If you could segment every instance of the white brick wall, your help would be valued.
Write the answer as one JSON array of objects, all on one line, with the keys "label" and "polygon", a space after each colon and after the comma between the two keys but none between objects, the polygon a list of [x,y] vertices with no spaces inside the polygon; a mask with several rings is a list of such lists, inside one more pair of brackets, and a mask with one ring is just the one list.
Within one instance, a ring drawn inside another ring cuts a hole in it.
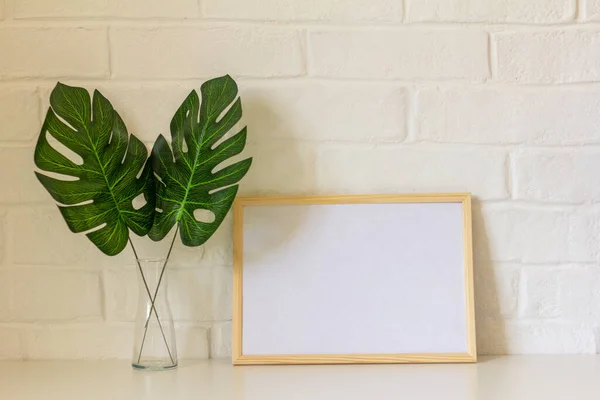
[{"label": "white brick wall", "polygon": [[497,318],[502,316],[513,317],[517,314],[519,287],[521,276],[521,267],[517,264],[508,264],[506,263],[493,266],[489,263],[478,263],[478,268],[475,269],[476,295],[476,314],[479,316],[495,317]]},{"label": "white brick wall", "polygon": [[50,2],[43,0],[14,0],[14,19],[20,19],[53,17],[60,18],[87,17],[94,18],[103,17],[126,18],[194,18],[198,16],[198,2],[194,0],[169,0],[168,4],[161,0],[130,0],[126,1],[114,0],[62,0],[58,2]]},{"label": "white brick wall", "polygon": [[100,78],[109,76],[109,53],[106,28],[88,27],[24,27],[7,25],[0,27],[0,52],[2,56],[0,60],[0,76],[4,78],[51,78],[93,77]]},{"label": "white brick wall", "polygon": [[600,61],[600,31],[595,29],[579,29],[571,28],[562,30],[548,29],[516,32],[510,31],[496,34],[498,80],[508,82],[533,83],[557,83],[597,81],[600,77],[600,70],[596,67]]},{"label": "white brick wall", "polygon": [[540,318],[598,318],[600,314],[600,272],[597,268],[574,265],[567,265],[559,267],[543,266],[527,267],[523,273],[526,287],[530,294],[524,299],[522,313],[523,317]]},{"label": "white brick wall", "polygon": [[484,199],[504,199],[508,197],[505,180],[506,160],[505,152],[494,150],[481,151],[478,147],[464,148],[412,145],[353,145],[330,144],[321,146],[317,159],[316,180],[320,191],[370,193],[434,192],[469,191]]},{"label": "white brick wall", "polygon": [[2,142],[20,142],[24,143],[31,142],[36,137],[41,125],[39,102],[39,95],[35,86],[31,86],[21,85],[17,86],[0,84],[0,103],[2,106],[0,109],[0,125],[2,132]]},{"label": "white brick wall", "polygon": [[600,19],[600,1],[596,0],[583,0],[582,6],[582,12],[583,10],[582,16],[584,16],[586,20],[592,21],[596,21]]},{"label": "white brick wall", "polygon": [[442,88],[438,87],[426,87],[419,91],[416,98],[417,106],[416,120],[418,140],[434,142],[493,144],[529,144],[550,145],[600,143],[600,131],[589,128],[600,124],[600,93],[599,89],[583,90],[574,90],[570,88],[535,89],[486,87],[469,88],[461,87]]},{"label": "white brick wall", "polygon": [[592,262],[596,260],[597,246],[594,242],[597,235],[596,218],[592,213],[578,214],[574,208],[552,207],[544,207],[536,205],[512,205],[504,203],[486,205],[474,213],[474,222],[478,235],[475,239],[476,245],[475,251],[484,259],[507,262],[520,261],[528,263],[558,263],[571,261],[580,262]]},{"label": "white brick wall", "polygon": [[11,271],[7,278],[11,287],[11,292],[13,299],[19,299],[12,302],[9,318],[12,321],[56,321],[85,320],[98,320],[102,318],[101,289],[100,273],[93,271],[78,271],[60,270],[56,268],[23,268]]},{"label": "white brick wall", "polygon": [[247,124],[256,131],[251,140],[288,139],[323,141],[343,141],[364,142],[373,140],[395,142],[402,142],[407,137],[408,112],[411,96],[406,88],[391,85],[366,84],[342,82],[319,82],[302,81],[271,85],[250,83],[242,89]]},{"label": "white brick wall", "polygon": [[484,1],[476,0],[407,0],[408,16],[409,21],[440,21],[463,22],[503,22],[526,23],[551,23],[566,22],[574,18],[576,6],[576,0],[488,0]]},{"label": "white brick wall", "polygon": [[19,359],[23,358],[22,348],[20,335],[20,331],[17,329],[9,327],[0,327],[0,359]]},{"label": "white brick wall", "polygon": [[140,28],[118,27],[111,30],[111,58],[113,75],[118,78],[170,78],[177,79],[188,78],[211,77],[226,70],[237,76],[260,77],[276,77],[299,76],[303,71],[302,50],[299,32],[292,29],[264,27],[199,26],[201,27],[144,27]]},{"label": "white brick wall", "polygon": [[209,18],[214,18],[267,21],[315,21],[346,22],[378,21],[383,22],[400,22],[402,18],[402,2],[393,0],[374,0],[367,2],[360,0],[345,0],[343,4],[336,0],[248,0],[242,2],[238,0],[202,0],[203,14]]},{"label": "white brick wall", "polygon": [[575,150],[530,150],[517,152],[514,157],[515,175],[514,196],[518,199],[578,203],[600,200],[600,176],[594,172],[600,167],[600,151],[596,150],[579,149]]},{"label": "white brick wall", "polygon": [[5,234],[6,228],[6,219],[4,210],[0,207],[0,266],[4,260],[4,258],[6,251],[6,238]]},{"label": "white brick wall", "polygon": [[[150,145],[159,132],[167,135],[171,115],[186,95],[208,77],[229,73],[239,81],[249,133],[247,152],[256,159],[240,190],[245,194],[368,193],[471,191],[476,197],[474,212],[475,269],[478,345],[481,353],[595,353],[600,339],[600,163],[600,3],[596,0],[246,0],[9,0],[0,2],[0,358],[129,358],[137,294],[135,271],[131,250],[113,258],[102,256],[85,237],[72,234],[33,174],[33,146],[48,104],[48,96],[56,80],[103,91],[119,111],[130,129]],[[177,244],[172,262],[170,294],[177,329],[179,354],[183,357],[227,357],[231,352],[231,217],[203,248],[189,249]],[[143,256],[162,256],[167,243],[154,244],[145,239],[133,238]]]},{"label": "white brick wall", "polygon": [[336,78],[391,79],[457,79],[480,80],[489,77],[488,56],[488,36],[484,31],[459,29],[445,30],[436,29],[429,31],[416,28],[414,29],[355,30],[317,30],[309,32],[309,74],[313,76]]},{"label": "white brick wall", "polygon": [[543,320],[496,320],[478,321],[477,333],[478,345],[478,352],[486,354],[546,354],[551,349],[553,354],[595,353],[596,347],[593,324]]}]

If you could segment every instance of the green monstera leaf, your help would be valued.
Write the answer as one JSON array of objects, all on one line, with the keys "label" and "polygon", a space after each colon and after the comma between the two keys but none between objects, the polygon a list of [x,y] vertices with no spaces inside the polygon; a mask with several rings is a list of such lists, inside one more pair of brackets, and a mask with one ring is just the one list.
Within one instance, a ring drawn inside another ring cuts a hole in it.
[{"label": "green monstera leaf", "polygon": [[[59,204],[59,208],[69,228],[75,233],[88,232],[87,237],[104,253],[111,256],[120,253],[128,243],[129,229],[141,236],[146,235],[152,226],[155,206],[155,187],[151,164],[147,160],[147,151],[143,143],[133,135],[129,135],[123,121],[106,98],[99,92],[95,90],[92,101],[87,90],[58,83],[51,94],[49,107],[35,150],[34,161],[40,170],[65,176],[63,180],[36,171],[37,178]],[[60,146],[52,146],[47,135],[81,157],[82,163],[76,162],[59,151]],[[147,203],[140,208],[134,207],[133,200],[140,195],[144,196]]]},{"label": "green monstera leaf", "polygon": [[[241,101],[237,96],[238,90],[235,82],[229,75],[207,81],[201,87],[201,103],[196,91],[192,91],[174,115],[171,124],[171,147],[162,135],[156,140],[152,153],[153,168],[157,179],[156,185],[157,197],[154,225],[149,234],[150,239],[157,241],[163,239],[177,223],[182,243],[187,246],[198,246],[206,242],[221,224],[232,204],[238,189],[237,184],[247,172],[252,162],[251,157],[222,168],[218,168],[221,163],[243,151],[246,140],[246,128],[226,139],[222,139],[240,119],[242,114]],[[193,213],[197,210],[203,210],[211,216],[207,220],[198,220]]]}]

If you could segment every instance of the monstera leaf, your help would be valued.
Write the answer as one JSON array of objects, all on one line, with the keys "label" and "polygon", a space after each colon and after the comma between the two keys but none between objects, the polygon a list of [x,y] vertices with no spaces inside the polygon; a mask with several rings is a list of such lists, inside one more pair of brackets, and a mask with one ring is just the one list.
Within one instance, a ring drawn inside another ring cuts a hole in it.
[{"label": "monstera leaf", "polygon": [[[104,253],[111,256],[120,253],[126,245],[129,237],[129,229],[141,236],[147,234],[152,226],[155,206],[155,187],[151,166],[147,159],[147,151],[143,143],[133,135],[129,135],[123,122],[108,100],[100,92],[95,91],[91,102],[89,93],[83,88],[71,87],[58,83],[51,94],[50,105],[35,149],[34,162],[41,170],[64,176],[68,179],[61,179],[36,172],[37,178],[57,202],[60,210],[69,228],[74,232],[88,232],[87,237]],[[82,163],[75,162],[49,142],[47,135],[51,135],[58,142],[81,157]],[[136,210],[132,201],[141,194],[146,200],[146,204]]]},{"label": "monstera leaf", "polygon": [[[222,168],[217,168],[221,163],[242,151],[246,141],[246,128],[222,141],[225,134],[240,120],[242,113],[240,98],[236,100],[238,89],[230,75],[206,81],[201,87],[202,100],[201,105],[197,92],[192,91],[177,111],[171,123],[171,147],[162,135],[157,138],[152,153],[153,168],[157,178],[156,186],[157,196],[154,225],[149,234],[150,238],[156,241],[163,239],[177,223],[183,244],[190,246],[199,246],[208,240],[220,225],[231,206],[238,189],[237,182],[248,172],[252,159],[246,159]],[[211,216],[205,220],[199,221],[193,213],[197,210],[202,210]]]}]

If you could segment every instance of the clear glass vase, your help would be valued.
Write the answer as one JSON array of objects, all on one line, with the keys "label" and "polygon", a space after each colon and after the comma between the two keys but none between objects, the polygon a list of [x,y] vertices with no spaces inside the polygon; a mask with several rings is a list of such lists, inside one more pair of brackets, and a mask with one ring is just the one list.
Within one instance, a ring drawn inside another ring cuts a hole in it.
[{"label": "clear glass vase", "polygon": [[168,268],[166,268],[165,259],[155,258],[157,259],[137,259],[139,296],[137,312],[135,324],[132,366],[137,369],[161,370],[174,368],[178,365],[176,345],[175,331],[167,294],[168,286]]}]

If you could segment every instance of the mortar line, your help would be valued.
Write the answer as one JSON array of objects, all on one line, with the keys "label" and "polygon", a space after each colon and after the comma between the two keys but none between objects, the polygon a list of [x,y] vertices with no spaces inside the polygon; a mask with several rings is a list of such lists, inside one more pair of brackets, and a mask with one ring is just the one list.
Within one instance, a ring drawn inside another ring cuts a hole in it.
[{"label": "mortar line", "polygon": [[[201,28],[220,27],[232,27],[241,26],[263,28],[285,28],[296,29],[309,27],[317,29],[332,30],[355,30],[402,31],[413,29],[436,30],[442,31],[451,29],[466,30],[474,28],[489,29],[502,31],[515,30],[532,31],[530,30],[571,29],[600,27],[600,21],[571,19],[563,21],[541,22],[533,23],[529,22],[475,21],[457,20],[451,21],[417,21],[411,22],[404,15],[400,25],[398,19],[375,19],[367,21],[347,21],[310,19],[302,20],[286,20],[227,18],[215,18],[203,16],[194,18],[182,17],[153,17],[143,18],[121,17],[83,17],[79,16],[65,17],[31,17],[16,19],[12,18],[7,14],[5,21],[8,26],[26,26],[39,27],[41,23],[49,26],[66,27],[83,26],[87,25],[98,26],[113,23],[123,27],[197,27]],[[410,7],[405,11],[410,12]]]},{"label": "mortar line", "polygon": [[[455,87],[480,90],[489,89],[518,91],[567,90],[579,90],[587,92],[600,90],[600,79],[594,80],[571,82],[528,82],[490,81],[489,77],[473,79],[467,78],[424,78],[420,77],[412,78],[387,78],[377,77],[373,78],[312,75],[306,76],[301,73],[276,76],[263,76],[236,74],[236,80],[241,83],[265,84],[292,83],[303,83],[310,81],[335,85],[352,84],[377,85],[383,86],[392,84],[408,86],[432,86],[446,88],[451,88]],[[127,76],[113,79],[105,76],[86,77],[82,76],[68,76],[58,75],[45,78],[33,76],[26,77],[4,76],[0,82],[0,86],[21,86],[29,84],[34,84],[51,87],[60,79],[66,79],[75,84],[86,84],[145,85],[153,86],[170,84],[199,83],[211,78],[211,76],[191,76],[179,78],[166,76],[155,76],[139,77]]]},{"label": "mortar line", "polygon": [[507,193],[508,191],[509,198],[514,200],[514,178],[513,173],[514,175],[513,160],[513,150],[509,150],[507,154],[506,160],[505,171],[506,175],[505,178],[505,182]]},{"label": "mortar line", "polygon": [[578,23],[583,23],[581,22],[585,21],[587,12],[586,7],[585,0],[575,0],[575,5],[574,16],[573,20]]},{"label": "mortar line", "polygon": [[308,77],[310,74],[310,60],[309,62],[310,53],[309,34],[308,29],[304,29],[299,32],[299,37],[301,48],[302,60],[302,64],[303,76]]},{"label": "mortar line", "polygon": [[106,29],[107,51],[107,58],[108,62],[109,74],[108,79],[112,80],[114,77],[114,55],[112,35],[112,26],[108,25]]}]

